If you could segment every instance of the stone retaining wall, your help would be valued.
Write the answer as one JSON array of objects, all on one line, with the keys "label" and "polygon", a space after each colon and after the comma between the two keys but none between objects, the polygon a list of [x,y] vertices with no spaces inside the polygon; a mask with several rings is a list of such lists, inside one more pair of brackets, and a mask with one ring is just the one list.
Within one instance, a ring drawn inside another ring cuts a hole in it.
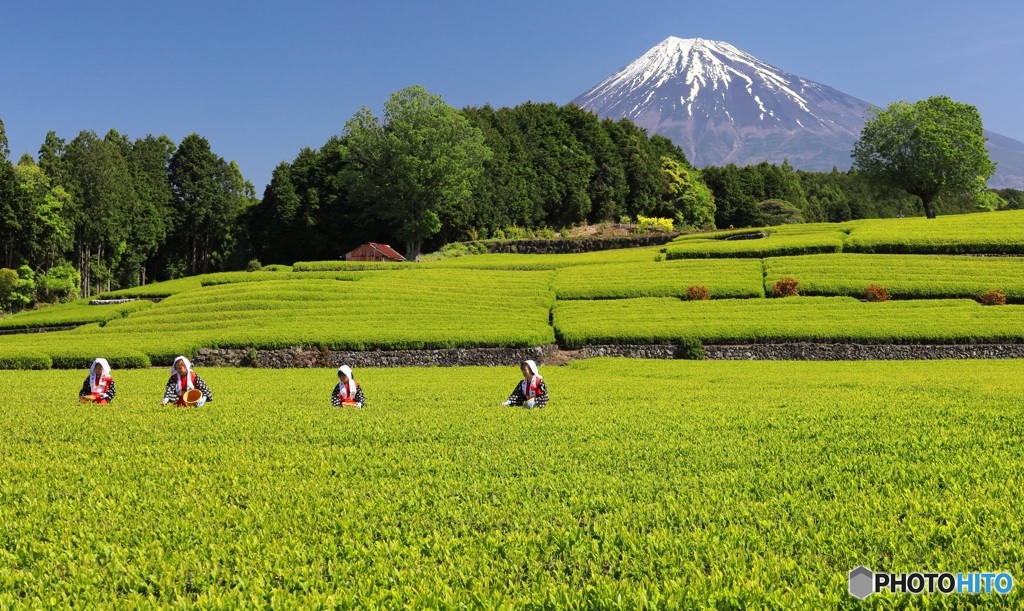
[{"label": "stone retaining wall", "polygon": [[[657,359],[677,359],[681,357],[679,346],[672,344],[596,345],[569,352],[561,352],[554,344],[527,348],[462,348],[419,350],[336,351],[313,348],[291,348],[275,350],[255,350],[253,355],[246,349],[201,349],[193,362],[200,366],[215,366],[285,368],[335,367],[345,364],[356,368],[373,367],[440,366],[515,366],[523,360],[532,359],[539,363],[563,363],[571,360],[606,356]],[[704,346],[707,360],[923,360],[946,359],[997,359],[1024,358],[1024,344],[932,345],[837,344],[790,343],[786,344],[713,345]]]},{"label": "stone retaining wall", "polygon": [[0,329],[0,335],[24,334],[33,333],[39,333],[70,330],[77,328],[80,325],[64,325],[62,326],[36,327],[25,327]]},{"label": "stone retaining wall", "polygon": [[891,345],[887,344],[846,344],[791,343],[787,344],[721,345],[705,345],[706,359],[713,360],[817,360],[821,361],[838,360],[922,360],[947,359],[997,359],[1024,358],[1024,344]]},{"label": "stone retaining wall", "polygon": [[524,360],[531,359],[541,363],[557,352],[557,345],[525,348],[466,348],[410,350],[339,351],[314,348],[292,348],[273,350],[255,350],[253,356],[248,349],[200,349],[194,361],[195,365],[208,366],[287,368],[336,367],[345,364],[355,368],[372,367],[441,366],[464,366],[473,365],[496,366],[515,366]]}]

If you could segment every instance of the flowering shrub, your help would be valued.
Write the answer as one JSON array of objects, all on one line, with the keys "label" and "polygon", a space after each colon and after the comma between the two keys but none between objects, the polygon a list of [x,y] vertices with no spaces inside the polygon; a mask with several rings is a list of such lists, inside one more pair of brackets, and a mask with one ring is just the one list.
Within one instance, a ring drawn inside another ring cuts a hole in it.
[{"label": "flowering shrub", "polygon": [[708,300],[709,298],[708,288],[704,285],[693,285],[688,288],[686,299],[690,301],[703,300]]},{"label": "flowering shrub", "polygon": [[674,223],[672,219],[653,217],[646,217],[639,214],[637,218],[640,232],[644,233],[649,232],[669,232],[673,230]]},{"label": "flowering shrub", "polygon": [[1006,305],[1006,297],[1003,291],[998,289],[993,289],[979,295],[979,301],[984,305]]},{"label": "flowering shrub", "polygon": [[865,300],[869,302],[883,302],[888,301],[890,297],[887,291],[884,287],[874,283],[872,283],[865,289],[864,294]]},{"label": "flowering shrub", "polygon": [[795,278],[789,277],[783,277],[774,284],[772,292],[774,297],[786,297],[799,296],[799,283]]}]

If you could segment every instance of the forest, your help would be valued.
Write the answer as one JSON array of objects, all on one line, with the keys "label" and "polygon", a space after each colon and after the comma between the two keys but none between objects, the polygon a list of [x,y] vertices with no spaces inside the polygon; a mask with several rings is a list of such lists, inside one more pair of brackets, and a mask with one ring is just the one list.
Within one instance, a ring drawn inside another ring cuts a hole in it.
[{"label": "forest", "polygon": [[[250,261],[269,263],[336,259],[366,240],[391,243],[411,258],[450,242],[517,236],[555,236],[559,230],[585,224],[627,222],[640,216],[672,219],[677,229],[690,230],[922,215],[921,201],[903,192],[879,192],[853,170],[825,172],[798,171],[787,164],[693,168],[679,147],[660,135],[651,135],[628,120],[601,119],[578,106],[528,102],[512,108],[470,107],[456,110],[418,86],[393,93],[380,119],[365,107],[319,148],[302,148],[291,162],[279,163],[260,199],[237,165],[217,155],[206,138],[192,133],[177,144],[165,135],[133,138],[112,129],[102,137],[86,129],[69,141],[49,131],[36,156],[26,154],[12,161],[1,119],[0,130],[0,308],[12,312],[35,303],[66,301],[107,291],[208,272],[245,268]],[[961,197],[945,197],[936,203],[941,214],[1024,207],[1024,192],[1008,189]]]}]

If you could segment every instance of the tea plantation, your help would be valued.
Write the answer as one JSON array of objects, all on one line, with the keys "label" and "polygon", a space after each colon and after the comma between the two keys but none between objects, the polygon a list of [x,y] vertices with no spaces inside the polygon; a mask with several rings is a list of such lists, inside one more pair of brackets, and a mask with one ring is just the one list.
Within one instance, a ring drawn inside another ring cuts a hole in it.
[{"label": "tea plantation", "polygon": [[[733,363],[595,359],[542,369],[554,398],[544,411],[498,407],[519,376],[513,367],[356,370],[369,402],[361,411],[328,408],[332,370],[202,369],[216,399],[197,411],[157,405],[168,370],[115,371],[119,398],[110,406],[79,406],[74,400],[84,372],[0,372],[0,455],[0,606],[142,608],[158,606],[320,608],[852,608],[845,573],[859,564],[886,571],[1005,570],[1018,577],[1024,564],[1024,525],[1019,518],[1019,483],[1023,476],[1024,364],[1018,361],[866,363]],[[871,596],[870,607],[1013,608],[1023,604],[1017,588],[1008,596]]]},{"label": "tea plantation", "polygon": [[[873,595],[861,603],[847,594],[847,572],[859,565],[890,572],[1005,572],[1024,577],[1024,532],[1019,499],[1024,472],[1024,361],[752,362],[592,359],[541,368],[553,400],[543,411],[498,407],[521,377],[515,367],[356,369],[368,403],[361,411],[329,408],[335,370],[198,368],[216,398],[200,410],[158,405],[173,357],[207,348],[319,347],[340,350],[511,347],[670,343],[739,344],[791,342],[882,344],[1024,344],[1024,210],[941,218],[876,220],[692,234],[658,247],[559,255],[487,254],[410,264],[302,262],[268,271],[207,274],[102,295],[142,300],[116,305],[63,304],[0,318],[0,584],[0,608],[674,609],[1023,608],[1019,586],[1007,595]],[[113,364],[118,396],[111,406],[81,405],[75,401],[89,362],[102,355]],[[771,298],[782,279],[800,295]]]}]

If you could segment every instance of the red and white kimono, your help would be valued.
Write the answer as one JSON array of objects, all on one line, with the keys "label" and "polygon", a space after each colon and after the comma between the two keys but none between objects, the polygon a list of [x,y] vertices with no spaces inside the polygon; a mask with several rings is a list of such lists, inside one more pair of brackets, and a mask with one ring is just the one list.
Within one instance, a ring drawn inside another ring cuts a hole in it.
[{"label": "red and white kimono", "polygon": [[[110,374],[111,370],[109,364],[105,359],[97,358],[94,361],[90,369],[90,374],[85,380],[79,395],[80,399],[89,396],[93,402],[101,404],[107,404],[112,401],[116,393],[114,381]],[[95,372],[98,365],[100,369],[100,373]]]},{"label": "red and white kimono", "polygon": [[[185,406],[184,395],[188,390],[197,389],[201,391],[206,401],[213,401],[212,393],[201,377],[193,371],[190,361],[185,356],[178,356],[171,368],[172,374],[165,389],[164,402],[174,401],[177,406]],[[183,377],[177,371],[178,362],[185,363],[186,373]]]}]

